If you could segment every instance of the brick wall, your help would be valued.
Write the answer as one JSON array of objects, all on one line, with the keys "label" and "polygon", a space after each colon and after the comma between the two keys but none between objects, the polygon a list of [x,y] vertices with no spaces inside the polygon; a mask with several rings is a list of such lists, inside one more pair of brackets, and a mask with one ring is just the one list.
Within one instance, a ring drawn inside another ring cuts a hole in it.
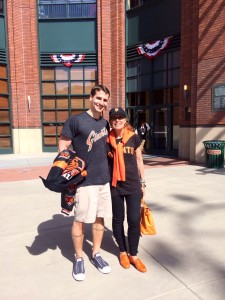
[{"label": "brick wall", "polygon": [[[41,126],[40,97],[39,71],[38,60],[38,46],[37,23],[36,0],[17,0],[19,1],[7,0],[7,19],[8,33],[9,55],[10,79],[12,106],[12,119],[13,128],[36,128]],[[111,99],[109,108],[119,105],[125,107],[125,0],[117,1],[100,0],[98,3],[98,22],[97,26],[98,38],[98,60],[99,82],[104,84],[111,90]],[[30,96],[31,101],[30,112],[28,108],[28,96]],[[107,117],[108,113],[104,115]]]},{"label": "brick wall", "polygon": [[[9,53],[10,84],[11,88],[12,114],[12,120],[13,128],[38,128],[41,126],[40,105],[39,67],[38,66],[38,40],[37,33],[36,0],[19,0],[15,1],[11,0],[7,0],[6,4],[7,16],[8,37]],[[31,103],[29,112],[28,105],[28,96],[30,96]]]},{"label": "brick wall", "polygon": [[[103,83],[110,89],[111,95],[111,100],[109,104],[109,110],[111,107],[120,106],[125,107],[125,0],[116,1],[100,0],[98,3],[98,59],[99,81]],[[108,118],[108,113],[105,113],[105,117]]]},{"label": "brick wall", "polygon": [[[224,18],[225,12],[225,4],[223,0],[213,1],[215,0],[192,0],[188,1],[182,0],[182,8],[181,56],[181,95],[180,125],[208,125],[225,124],[225,112],[212,112],[211,90],[212,86],[219,83],[225,83],[225,49],[224,45],[225,35],[225,22]],[[185,121],[184,116],[184,106],[191,106],[191,117],[190,122]],[[187,84],[189,88],[189,93],[186,102],[183,95],[183,84]]]},{"label": "brick wall", "polygon": [[214,0],[210,0],[206,1],[199,1],[199,39],[198,62],[198,98],[196,111],[197,113],[197,124],[225,124],[225,112],[211,112],[211,89],[214,84],[225,83],[225,49],[224,45],[225,37],[225,21],[224,17],[225,13],[225,4],[223,0],[212,1]]}]

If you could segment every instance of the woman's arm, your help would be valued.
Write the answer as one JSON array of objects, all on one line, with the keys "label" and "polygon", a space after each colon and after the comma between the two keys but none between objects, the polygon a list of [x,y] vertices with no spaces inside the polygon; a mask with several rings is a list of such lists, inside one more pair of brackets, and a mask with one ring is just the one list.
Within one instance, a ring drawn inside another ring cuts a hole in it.
[{"label": "woman's arm", "polygon": [[140,183],[142,187],[142,192],[144,193],[145,184],[144,171],[144,166],[143,162],[142,153],[141,147],[140,147],[138,148],[137,148],[135,152],[136,152],[136,156],[138,169],[140,179]]}]

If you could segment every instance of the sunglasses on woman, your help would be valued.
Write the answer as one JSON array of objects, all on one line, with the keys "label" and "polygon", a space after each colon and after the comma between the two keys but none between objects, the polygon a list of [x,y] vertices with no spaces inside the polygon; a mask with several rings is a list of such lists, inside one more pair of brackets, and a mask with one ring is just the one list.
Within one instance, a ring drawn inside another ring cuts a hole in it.
[{"label": "sunglasses on woman", "polygon": [[118,120],[116,119],[120,120],[125,119],[125,116],[119,115],[118,116],[114,116],[110,119],[114,120]]}]

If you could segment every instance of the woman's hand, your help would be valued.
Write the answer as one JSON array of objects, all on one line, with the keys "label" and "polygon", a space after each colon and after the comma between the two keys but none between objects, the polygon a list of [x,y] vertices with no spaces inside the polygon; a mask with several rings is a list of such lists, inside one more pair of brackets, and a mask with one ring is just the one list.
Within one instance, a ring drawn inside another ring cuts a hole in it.
[{"label": "woman's hand", "polygon": [[145,192],[146,184],[145,183],[141,183],[141,188],[143,196],[145,196]]}]

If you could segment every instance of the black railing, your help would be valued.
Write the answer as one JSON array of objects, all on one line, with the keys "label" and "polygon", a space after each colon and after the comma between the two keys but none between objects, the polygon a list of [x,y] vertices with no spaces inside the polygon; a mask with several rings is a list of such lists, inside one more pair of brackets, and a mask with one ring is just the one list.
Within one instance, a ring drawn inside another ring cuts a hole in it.
[{"label": "black railing", "polygon": [[96,3],[67,3],[53,4],[45,3],[41,2],[44,3],[39,5],[39,19],[44,19],[63,18],[96,18]]}]

